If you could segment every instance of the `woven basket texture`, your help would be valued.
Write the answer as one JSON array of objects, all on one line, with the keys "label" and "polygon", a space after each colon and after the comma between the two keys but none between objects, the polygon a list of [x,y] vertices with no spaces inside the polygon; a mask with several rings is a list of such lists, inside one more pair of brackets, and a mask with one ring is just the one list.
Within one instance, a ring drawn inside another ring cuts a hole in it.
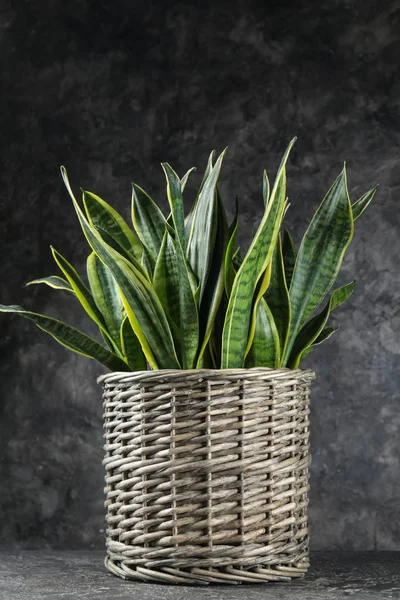
[{"label": "woven basket texture", "polygon": [[102,375],[104,406],[107,530],[107,568],[116,575],[127,579],[187,584],[257,582],[283,580],[302,577],[308,569],[308,526],[307,522],[309,442],[309,389],[315,373],[305,370],[253,368],[255,369],[172,371],[166,370]]}]

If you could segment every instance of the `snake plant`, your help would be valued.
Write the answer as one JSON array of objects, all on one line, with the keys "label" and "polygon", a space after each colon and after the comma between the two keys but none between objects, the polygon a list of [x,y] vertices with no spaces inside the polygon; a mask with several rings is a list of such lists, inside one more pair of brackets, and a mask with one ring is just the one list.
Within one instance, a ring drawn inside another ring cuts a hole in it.
[{"label": "snake plant", "polygon": [[286,191],[286,164],[295,139],[289,143],[271,188],[266,171],[263,175],[264,212],[248,250],[242,259],[237,247],[238,213],[229,225],[218,187],[218,182],[225,151],[217,158],[211,154],[193,206],[188,214],[184,215],[183,193],[192,168],[181,179],[168,163],[163,163],[170,213],[165,215],[149,195],[137,184],[132,184],[131,226],[115,210],[94,193],[83,191],[82,203],[78,202],[71,188],[65,168],[61,166],[61,172],[89,247],[86,284],[71,264],[52,246],[52,254],[61,274],[31,281],[28,285],[44,284],[75,297],[99,329],[103,344],[59,320],[17,307],[0,305],[0,311],[17,313],[34,321],[36,325],[69,349],[93,359],[116,371],[132,371],[150,369],[235,368],[262,366],[297,368],[304,357],[336,331],[337,327],[326,326],[331,312],[347,300],[354,290],[354,281],[331,292],[345,253],[353,237],[354,223],[370,203],[376,192],[375,187],[352,204],[348,192],[345,166],[331,186],[307,228],[298,251],[283,223],[288,206]]}]

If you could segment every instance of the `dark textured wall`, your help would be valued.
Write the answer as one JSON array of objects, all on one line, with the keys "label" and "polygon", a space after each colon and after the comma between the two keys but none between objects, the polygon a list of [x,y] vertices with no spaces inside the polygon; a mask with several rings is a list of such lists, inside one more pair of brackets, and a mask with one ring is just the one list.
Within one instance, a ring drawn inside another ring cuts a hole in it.
[{"label": "dark textured wall", "polygon": [[[222,192],[231,211],[236,193],[241,199],[242,240],[247,240],[262,210],[261,179],[263,167],[273,172],[290,137],[299,136],[288,170],[291,206],[287,220],[298,242],[319,201],[347,159],[352,199],[379,181],[379,197],[357,224],[356,237],[344,263],[341,282],[357,278],[357,292],[337,316],[343,326],[338,334],[306,362],[318,372],[312,403],[312,489],[310,510],[313,548],[400,549],[400,312],[399,258],[400,128],[400,2],[375,0],[280,2],[253,1],[149,2],[62,0],[0,0],[1,111],[0,167],[1,303],[16,303],[62,317],[91,331],[73,300],[47,288],[22,288],[27,280],[55,272],[49,248],[51,243],[82,270],[87,251],[72,206],[59,178],[59,164],[67,165],[72,181],[105,197],[128,217],[132,178],[162,200],[164,181],[159,162],[166,159],[181,172],[193,165],[203,168],[209,151],[229,146],[222,177]],[[94,380],[102,371],[95,363],[67,352],[28,322],[4,314],[0,320],[0,471],[0,542],[28,547],[101,547],[103,543],[101,394]]]}]

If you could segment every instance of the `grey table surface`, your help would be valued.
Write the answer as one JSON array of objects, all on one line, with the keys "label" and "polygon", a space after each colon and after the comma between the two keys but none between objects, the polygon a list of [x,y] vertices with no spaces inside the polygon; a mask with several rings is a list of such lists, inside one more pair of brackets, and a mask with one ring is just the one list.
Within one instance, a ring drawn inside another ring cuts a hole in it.
[{"label": "grey table surface", "polygon": [[344,598],[359,599],[400,599],[400,553],[385,552],[343,553],[312,553],[312,566],[307,577],[303,580],[287,583],[274,583],[255,585],[193,587],[138,583],[120,580],[104,570],[102,553],[94,552],[37,551],[9,553],[0,551],[0,600],[154,600],[215,600],[220,599],[273,600],[335,600]]}]

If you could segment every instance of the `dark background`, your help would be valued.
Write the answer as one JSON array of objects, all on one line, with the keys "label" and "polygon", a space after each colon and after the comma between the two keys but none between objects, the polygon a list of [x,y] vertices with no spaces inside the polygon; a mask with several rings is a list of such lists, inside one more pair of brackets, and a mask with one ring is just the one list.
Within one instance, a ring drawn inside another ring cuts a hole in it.
[{"label": "dark background", "polygon": [[[52,244],[82,271],[87,252],[71,203],[60,179],[59,166],[65,163],[74,184],[98,193],[129,218],[130,181],[136,181],[166,205],[161,161],[169,161],[181,174],[194,164],[202,172],[210,150],[229,146],[222,175],[222,192],[232,215],[235,194],[241,201],[242,241],[247,241],[262,211],[262,170],[266,167],[272,175],[291,136],[299,136],[287,170],[291,206],[287,220],[297,242],[330,184],[347,160],[352,200],[379,181],[380,189],[374,204],[357,223],[356,235],[343,266],[340,283],[357,277],[357,293],[336,315],[342,330],[306,362],[319,373],[312,397],[312,484],[310,512],[313,548],[400,549],[400,312],[399,258],[400,146],[400,2],[367,0],[350,2],[334,0],[272,3],[265,0],[177,2],[62,0],[0,0],[1,95],[0,102],[1,301],[60,316],[93,332],[72,299],[47,287],[22,287],[30,279],[56,273],[48,246]],[[2,314],[0,321],[0,541],[8,546],[69,548],[103,547],[102,390],[94,382],[102,370],[96,363],[67,352],[28,321]]]}]

